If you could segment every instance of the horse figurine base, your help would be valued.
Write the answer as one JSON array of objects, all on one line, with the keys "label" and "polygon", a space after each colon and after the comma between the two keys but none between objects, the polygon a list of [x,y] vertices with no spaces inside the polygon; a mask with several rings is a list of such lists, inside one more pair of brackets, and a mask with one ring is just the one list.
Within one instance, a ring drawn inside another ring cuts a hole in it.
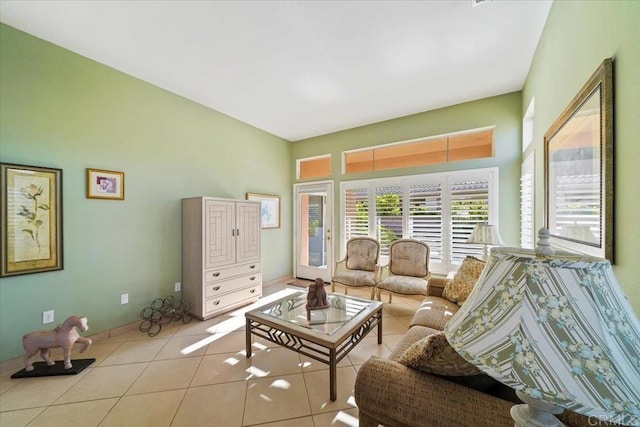
[{"label": "horse figurine base", "polygon": [[27,334],[23,336],[23,345],[25,352],[23,359],[25,372],[30,372],[34,370],[34,366],[29,359],[39,352],[41,357],[45,362],[47,366],[51,367],[56,364],[50,357],[50,349],[60,347],[64,350],[64,369],[68,370],[72,368],[71,357],[71,349],[76,341],[84,345],[80,350],[81,353],[87,350],[92,343],[91,339],[80,336],[77,330],[84,332],[88,330],[88,322],[86,316],[71,316],[53,330],[47,331],[38,331]]}]

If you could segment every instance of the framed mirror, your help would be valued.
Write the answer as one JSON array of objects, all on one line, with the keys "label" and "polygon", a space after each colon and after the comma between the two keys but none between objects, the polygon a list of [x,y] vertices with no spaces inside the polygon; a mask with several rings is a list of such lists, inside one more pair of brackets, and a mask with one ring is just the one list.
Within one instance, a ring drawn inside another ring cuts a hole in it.
[{"label": "framed mirror", "polygon": [[544,136],[545,166],[545,226],[549,229],[553,245],[560,248],[609,259],[613,263],[613,200],[614,196],[613,179],[613,88],[612,61],[609,57],[602,63]]}]

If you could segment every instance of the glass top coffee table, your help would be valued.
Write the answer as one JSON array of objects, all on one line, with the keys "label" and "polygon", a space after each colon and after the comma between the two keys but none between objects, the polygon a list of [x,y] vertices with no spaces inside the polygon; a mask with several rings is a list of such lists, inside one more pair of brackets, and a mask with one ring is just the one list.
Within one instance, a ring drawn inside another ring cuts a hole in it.
[{"label": "glass top coffee table", "polygon": [[301,291],[289,295],[259,308],[246,312],[246,352],[247,358],[251,357],[252,334],[258,336],[321,362],[329,365],[330,375],[330,400],[335,401],[337,397],[336,370],[338,362],[350,352],[372,329],[377,325],[378,344],[382,344],[382,302],[336,294],[327,294],[329,308],[314,310],[306,310],[306,292]]}]

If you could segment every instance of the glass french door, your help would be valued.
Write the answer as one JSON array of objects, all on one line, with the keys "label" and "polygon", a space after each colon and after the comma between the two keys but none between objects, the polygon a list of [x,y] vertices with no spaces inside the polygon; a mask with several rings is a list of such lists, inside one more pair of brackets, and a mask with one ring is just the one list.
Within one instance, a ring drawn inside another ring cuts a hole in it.
[{"label": "glass french door", "polygon": [[295,184],[294,189],[296,204],[295,222],[296,221],[294,276],[298,278],[313,280],[319,277],[328,283],[331,279],[333,260],[332,220],[333,214],[333,181],[324,181],[312,183]]}]

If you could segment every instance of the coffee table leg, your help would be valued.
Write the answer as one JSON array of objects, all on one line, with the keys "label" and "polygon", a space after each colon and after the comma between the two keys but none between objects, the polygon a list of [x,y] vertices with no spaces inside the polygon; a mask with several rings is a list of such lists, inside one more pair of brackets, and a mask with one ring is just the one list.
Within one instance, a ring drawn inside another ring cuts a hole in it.
[{"label": "coffee table leg", "polygon": [[330,367],[329,365],[330,373],[330,400],[334,402],[337,398],[336,370],[337,369],[336,354],[336,349],[330,349]]},{"label": "coffee table leg", "polygon": [[379,319],[377,327],[378,329],[378,343],[379,345],[382,344],[382,312],[380,312],[379,315]]},{"label": "coffee table leg", "polygon": [[251,350],[252,339],[251,334],[251,321],[248,319],[246,319],[246,357],[249,358],[252,356]]}]

